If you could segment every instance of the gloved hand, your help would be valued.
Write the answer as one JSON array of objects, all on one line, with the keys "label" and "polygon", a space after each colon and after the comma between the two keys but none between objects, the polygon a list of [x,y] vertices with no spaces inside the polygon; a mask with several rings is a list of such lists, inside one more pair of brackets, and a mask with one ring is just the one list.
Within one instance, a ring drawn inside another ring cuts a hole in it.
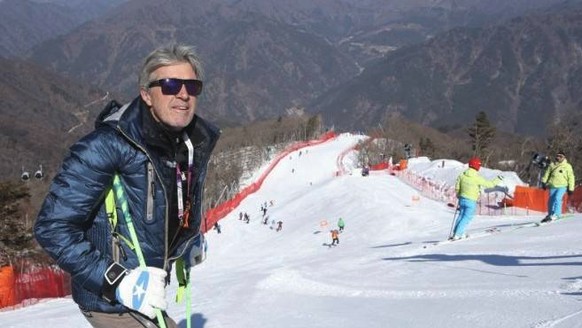
[{"label": "gloved hand", "polygon": [[572,190],[568,190],[567,192],[568,196],[572,196],[573,195],[573,191]]},{"label": "gloved hand", "polygon": [[137,311],[152,319],[156,317],[155,309],[165,310],[167,307],[167,302],[165,299],[165,279],[167,272],[161,268],[151,267],[142,268],[138,267],[130,271],[121,281],[116,291],[116,297],[119,302],[127,307]]},{"label": "gloved hand", "polygon": [[547,184],[546,183],[542,183],[542,189],[545,190],[547,189]]},{"label": "gloved hand", "polygon": [[187,268],[190,268],[201,263],[206,259],[207,245],[206,239],[201,232],[198,236],[194,237],[192,243],[189,247],[184,257],[184,260]]}]

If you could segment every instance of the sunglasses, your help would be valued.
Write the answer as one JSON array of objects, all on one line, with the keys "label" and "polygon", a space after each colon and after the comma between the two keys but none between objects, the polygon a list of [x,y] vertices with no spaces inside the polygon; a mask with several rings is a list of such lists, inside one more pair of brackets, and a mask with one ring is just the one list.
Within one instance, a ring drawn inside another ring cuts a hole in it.
[{"label": "sunglasses", "polygon": [[185,86],[187,93],[191,96],[198,96],[202,92],[203,82],[199,80],[193,79],[186,79],[188,80],[172,78],[159,79],[161,80],[152,81],[148,84],[148,88],[160,86],[161,90],[164,95],[176,95],[179,93],[183,86]]}]

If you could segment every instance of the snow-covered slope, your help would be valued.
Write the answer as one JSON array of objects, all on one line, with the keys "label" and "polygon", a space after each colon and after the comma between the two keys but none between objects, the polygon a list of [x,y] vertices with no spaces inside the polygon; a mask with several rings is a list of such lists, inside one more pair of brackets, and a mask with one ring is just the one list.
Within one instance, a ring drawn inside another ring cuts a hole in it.
[{"label": "snow-covered slope", "polygon": [[[418,196],[418,192],[387,173],[374,172],[363,178],[354,164],[355,156],[344,156],[343,165],[354,174],[336,176],[338,156],[364,137],[342,134],[335,140],[295,152],[276,166],[259,191],[244,200],[240,207],[221,221],[222,233],[208,232],[209,256],[203,264],[193,269],[193,328],[257,327],[330,327],[582,327],[582,245],[579,240],[582,222],[580,213],[547,226],[519,228],[522,224],[540,220],[541,216],[476,216],[467,233],[477,235],[490,227],[498,227],[502,232],[462,241],[434,246],[433,242],[447,238],[453,217],[453,210],[444,204]],[[1,327],[89,327],[70,299],[57,299],[12,311],[0,312]],[[340,216],[347,224],[337,247],[327,247],[331,240],[329,230],[335,227]],[[169,313],[185,327],[183,305],[171,304]],[[269,225],[261,224],[260,204],[272,202],[268,209]],[[283,229],[279,233],[271,228],[271,221],[283,221]],[[237,220],[240,211],[250,214],[250,224]],[[175,286],[171,285],[167,294],[173,298]],[[439,179],[434,170],[432,179]]]}]

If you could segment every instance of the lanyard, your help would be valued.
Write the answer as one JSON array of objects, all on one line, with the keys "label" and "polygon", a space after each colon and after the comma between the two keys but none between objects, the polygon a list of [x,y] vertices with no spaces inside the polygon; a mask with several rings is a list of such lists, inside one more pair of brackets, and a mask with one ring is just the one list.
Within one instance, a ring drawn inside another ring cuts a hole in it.
[{"label": "lanyard", "polygon": [[183,193],[183,181],[186,180],[186,191],[187,195],[191,188],[191,184],[193,169],[193,146],[191,141],[189,137],[185,131],[183,137],[185,143],[188,149],[188,166],[186,174],[180,170],[180,166],[179,163],[176,163],[176,180],[178,204],[178,217],[181,223],[184,228],[188,228],[189,224],[189,218],[191,203],[189,197],[186,201],[186,206],[184,206]]}]

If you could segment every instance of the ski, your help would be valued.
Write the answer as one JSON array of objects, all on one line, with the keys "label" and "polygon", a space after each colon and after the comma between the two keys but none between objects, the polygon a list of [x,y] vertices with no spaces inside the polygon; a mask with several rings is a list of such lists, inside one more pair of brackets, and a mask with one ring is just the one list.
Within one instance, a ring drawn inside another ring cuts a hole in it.
[{"label": "ski", "polygon": [[462,242],[462,241],[489,236],[493,234],[501,233],[505,233],[513,231],[524,228],[539,227],[554,223],[563,221],[569,218],[574,217],[574,214],[566,214],[559,218],[555,220],[549,222],[541,223],[540,221],[528,222],[512,225],[508,227],[502,229],[496,226],[488,228],[482,231],[473,233],[469,235],[465,238],[454,240],[449,239],[433,242],[429,242],[425,245],[423,245],[423,248],[445,244]]},{"label": "ski", "polygon": [[565,220],[574,216],[574,214],[570,213],[566,214],[565,214],[558,218],[554,220],[547,222],[536,222],[535,226],[538,227],[546,225],[553,223],[559,222]]},{"label": "ski", "polygon": [[502,230],[501,230],[496,227],[492,227],[486,229],[482,231],[473,233],[464,238],[453,240],[454,239],[449,239],[433,242],[431,242],[423,246],[423,248],[440,245],[453,243],[457,243],[469,240],[483,237],[502,232]]}]

